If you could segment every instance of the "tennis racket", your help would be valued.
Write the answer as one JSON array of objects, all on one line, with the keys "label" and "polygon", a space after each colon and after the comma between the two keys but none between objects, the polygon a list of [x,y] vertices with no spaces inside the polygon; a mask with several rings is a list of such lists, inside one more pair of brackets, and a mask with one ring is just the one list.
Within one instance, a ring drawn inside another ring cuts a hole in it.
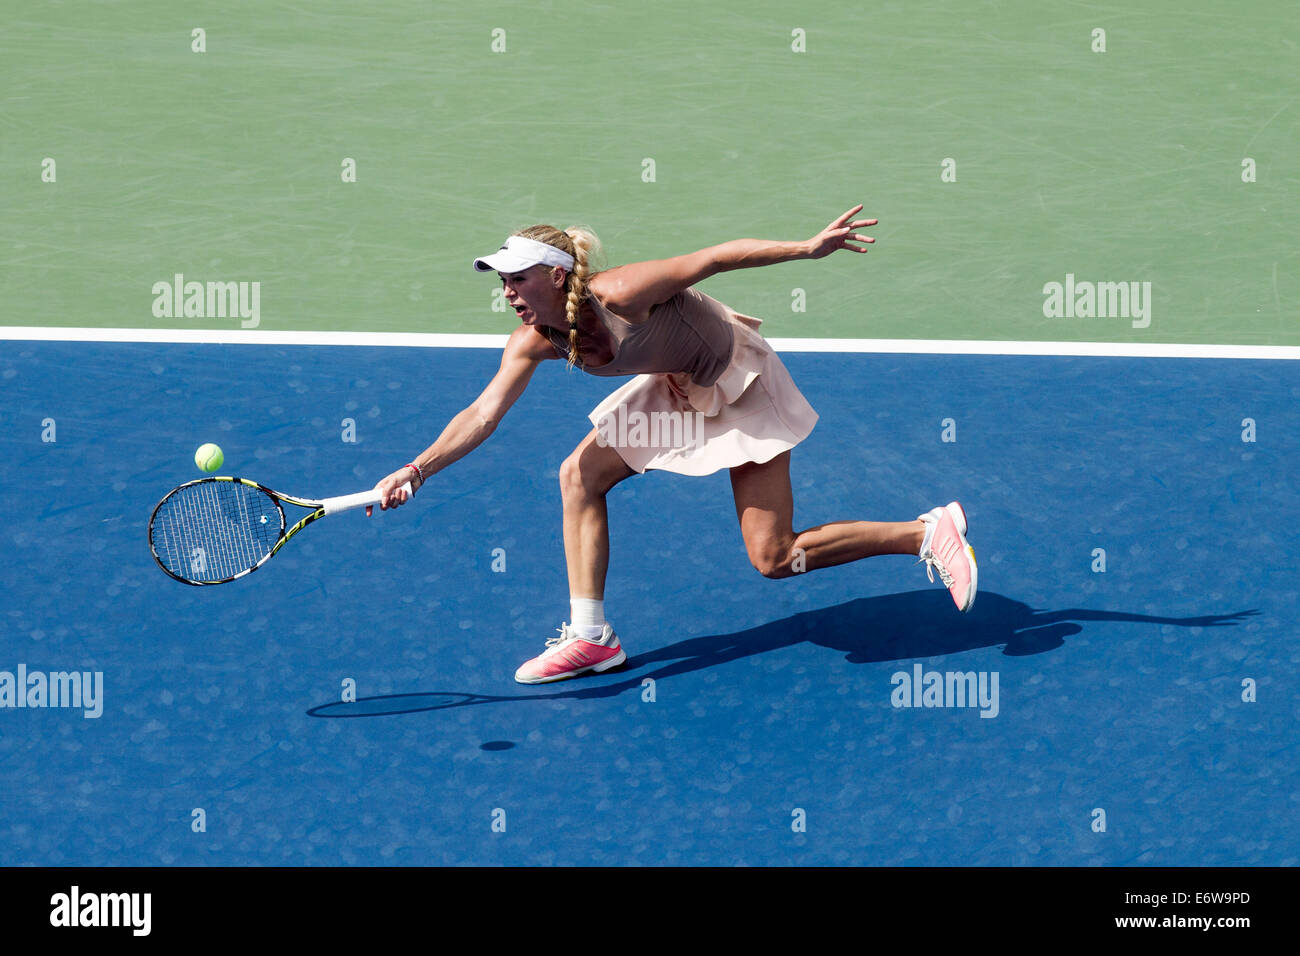
[{"label": "tennis racket", "polygon": [[[266,563],[287,541],[312,522],[324,516],[379,503],[382,493],[374,489],[354,494],[317,500],[304,499],[282,494],[253,481],[235,477],[208,477],[182,484],[170,492],[154,508],[149,525],[150,550],[161,569],[176,580],[192,585],[224,584],[249,574]],[[282,502],[310,509],[310,513],[288,529]],[[411,494],[409,482],[401,487]]]}]

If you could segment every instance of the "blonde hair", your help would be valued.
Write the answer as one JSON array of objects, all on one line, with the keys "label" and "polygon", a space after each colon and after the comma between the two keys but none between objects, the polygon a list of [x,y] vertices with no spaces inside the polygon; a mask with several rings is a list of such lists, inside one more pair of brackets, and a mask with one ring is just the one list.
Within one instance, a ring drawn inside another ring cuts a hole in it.
[{"label": "blonde hair", "polygon": [[569,326],[567,367],[572,368],[580,364],[579,353],[578,319],[582,302],[590,295],[589,282],[592,275],[599,271],[601,254],[600,242],[594,232],[587,226],[574,226],[562,231],[550,225],[533,225],[512,234],[545,243],[561,250],[574,257],[575,265],[566,276],[566,316]]}]

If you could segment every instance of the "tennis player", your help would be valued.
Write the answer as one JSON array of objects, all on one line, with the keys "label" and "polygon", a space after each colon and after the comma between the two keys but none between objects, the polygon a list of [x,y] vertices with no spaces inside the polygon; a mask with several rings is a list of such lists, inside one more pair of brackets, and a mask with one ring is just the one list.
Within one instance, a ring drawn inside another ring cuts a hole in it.
[{"label": "tennis player", "polygon": [[498,251],[474,260],[474,269],[499,273],[505,298],[522,323],[509,337],[498,372],[474,402],[454,417],[431,446],[411,463],[378,482],[382,510],[407,503],[406,482],[414,489],[482,443],[520,397],[540,362],[558,359],[596,376],[634,376],[589,413],[593,427],[559,469],[571,614],[540,655],[522,664],[515,676],[520,683],[538,684],[611,669],[627,659],[618,637],[605,615],[604,595],[610,548],[606,496],[617,483],[651,468],[698,476],[728,468],[743,540],[752,565],[765,577],[780,578],[884,554],[918,555],[932,582],[936,571],[961,612],[970,609],[977,593],[977,568],[962,506],[956,501],[905,522],[837,521],[794,532],[789,451],[809,434],[819,418],[757,328],[761,323],[696,290],[695,285],[717,273],[802,259],[820,259],[842,249],[863,254],[874,238],[855,232],[878,222],[852,218],[864,208],[859,204],[838,217],[812,239],[800,242],[738,239],[673,258],[627,264],[599,272],[599,242],[590,230],[537,225],[511,235]]}]

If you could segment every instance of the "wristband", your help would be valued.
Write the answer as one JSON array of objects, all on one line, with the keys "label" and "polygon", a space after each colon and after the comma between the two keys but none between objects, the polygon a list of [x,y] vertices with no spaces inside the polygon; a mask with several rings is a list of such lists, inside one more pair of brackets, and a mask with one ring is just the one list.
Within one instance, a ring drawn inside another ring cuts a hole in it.
[{"label": "wristband", "polygon": [[424,484],[425,478],[417,464],[412,462],[407,464],[405,467],[413,469],[416,473],[420,480],[420,484]]}]

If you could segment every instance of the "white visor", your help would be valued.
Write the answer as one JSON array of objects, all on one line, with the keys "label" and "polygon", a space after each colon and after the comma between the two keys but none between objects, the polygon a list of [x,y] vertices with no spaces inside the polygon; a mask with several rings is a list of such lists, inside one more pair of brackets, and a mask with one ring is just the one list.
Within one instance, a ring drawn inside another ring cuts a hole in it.
[{"label": "white visor", "polygon": [[503,274],[518,273],[532,266],[540,264],[562,267],[571,272],[575,263],[574,257],[555,247],[539,241],[519,236],[511,236],[497,253],[488,256],[475,259],[473,264],[476,271],[496,271]]}]

